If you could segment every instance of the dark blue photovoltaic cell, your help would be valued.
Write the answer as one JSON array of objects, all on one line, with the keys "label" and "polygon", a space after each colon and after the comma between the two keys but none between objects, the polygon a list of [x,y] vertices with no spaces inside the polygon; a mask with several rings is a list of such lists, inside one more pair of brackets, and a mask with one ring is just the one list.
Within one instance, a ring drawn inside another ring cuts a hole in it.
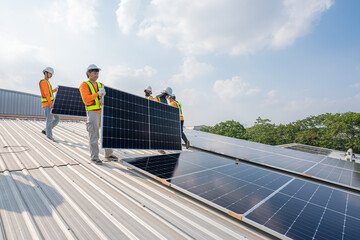
[{"label": "dark blue photovoltaic cell", "polygon": [[252,162],[271,167],[288,171],[294,173],[302,174],[304,173],[312,177],[329,182],[350,187],[356,189],[360,189],[360,164],[341,160],[315,154],[304,152],[257,143],[213,134],[186,129],[185,131],[192,145],[201,149],[211,151],[236,158],[242,159],[246,159]]},{"label": "dark blue photovoltaic cell", "polygon": [[173,150],[181,150],[180,119],[178,108],[163,104],[111,88],[105,86],[106,93],[102,110],[102,147],[114,149],[118,148],[129,149],[150,149]]},{"label": "dark blue photovoltaic cell", "polygon": [[86,116],[86,113],[85,106],[82,100],[79,89],[77,88],[68,87],[64,86],[59,86],[59,87],[55,95],[55,100],[53,105],[52,114],[66,115],[75,116]]},{"label": "dark blue photovoltaic cell", "polygon": [[290,177],[254,166],[243,163],[228,165],[183,176],[173,178],[168,180],[171,184],[181,188],[217,205],[234,212],[240,214],[244,213],[268,196],[291,179]]},{"label": "dark blue photovoltaic cell", "polygon": [[343,191],[311,182],[298,179],[294,179],[291,183],[286,186],[280,191],[270,198],[244,217],[263,226],[293,239],[342,239],[343,235],[348,239],[357,239],[359,235],[353,233],[359,233],[359,230],[353,228],[355,224],[360,224],[360,197],[359,195]]},{"label": "dark blue photovoltaic cell", "polygon": [[164,155],[154,156],[137,158],[133,159],[124,159],[124,161],[144,171],[148,172],[157,177],[166,179],[208,169],[225,165],[233,165],[235,164],[233,160],[228,159],[220,157],[210,154],[202,152],[181,152],[183,153]]}]

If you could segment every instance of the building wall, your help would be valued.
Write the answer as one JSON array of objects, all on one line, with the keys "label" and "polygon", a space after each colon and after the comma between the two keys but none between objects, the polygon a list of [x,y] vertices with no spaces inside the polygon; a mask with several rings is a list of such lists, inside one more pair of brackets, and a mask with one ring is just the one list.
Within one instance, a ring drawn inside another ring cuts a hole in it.
[{"label": "building wall", "polygon": [[11,90],[1,89],[0,87],[0,115],[7,115],[30,116],[44,116],[43,111],[41,107],[41,96],[39,95],[32,94],[21,92]]}]

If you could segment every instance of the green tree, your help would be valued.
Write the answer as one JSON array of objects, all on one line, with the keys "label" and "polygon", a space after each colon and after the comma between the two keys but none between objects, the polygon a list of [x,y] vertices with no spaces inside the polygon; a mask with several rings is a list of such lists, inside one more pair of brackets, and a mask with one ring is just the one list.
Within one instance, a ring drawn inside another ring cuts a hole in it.
[{"label": "green tree", "polygon": [[216,134],[230,137],[243,139],[245,138],[246,130],[242,124],[236,121],[232,120],[231,121],[221,122],[217,124],[213,127],[205,127],[201,128],[201,131],[212,133]]},{"label": "green tree", "polygon": [[271,120],[267,119],[263,119],[260,117],[258,117],[255,122],[254,125],[246,130],[246,138],[251,141],[267,144],[274,145],[277,143],[276,140],[276,125],[271,123]]}]

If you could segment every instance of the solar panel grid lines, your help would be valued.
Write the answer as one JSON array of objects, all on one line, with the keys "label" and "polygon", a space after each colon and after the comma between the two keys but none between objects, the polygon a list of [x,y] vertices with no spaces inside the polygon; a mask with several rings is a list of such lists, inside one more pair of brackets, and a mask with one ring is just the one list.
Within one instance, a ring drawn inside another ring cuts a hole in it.
[{"label": "solar panel grid lines", "polygon": [[68,87],[64,86],[59,86],[59,87],[55,95],[54,101],[53,108],[51,112],[53,114],[65,115],[76,116],[82,116],[82,117],[86,116],[86,113],[85,106],[82,100],[79,89],[77,88]]},{"label": "solar panel grid lines", "polygon": [[243,218],[245,222],[253,223],[266,229],[277,232],[280,236],[283,235],[292,239],[357,239],[359,230],[355,234],[352,225],[360,223],[360,195],[351,193],[303,180],[296,179],[279,192],[259,206],[252,212],[244,214]]},{"label": "solar panel grid lines", "polygon": [[354,192],[350,192],[310,181],[289,176],[243,162],[237,163],[230,159],[204,152],[185,152],[169,156],[164,155],[141,158],[126,160],[129,164],[140,170],[144,173],[156,179],[160,176],[161,182],[188,195],[228,214],[233,217],[252,225],[282,239],[356,239],[360,232],[358,228],[360,221],[360,195]]},{"label": "solar panel grid lines", "polygon": [[102,147],[114,149],[118,148],[133,149],[148,149],[171,150],[181,150],[181,132],[179,112],[178,108],[153,101],[105,86],[107,93],[104,98],[104,104],[102,114],[102,127],[101,138]]},{"label": "solar panel grid lines", "polygon": [[203,150],[212,151],[219,154],[223,153],[226,156],[237,158],[273,168],[292,173],[307,176],[319,180],[358,190],[360,189],[360,164],[332,158],[326,156],[300,152],[293,150],[287,149],[250,142],[243,140],[230,138],[228,137],[195,131],[187,130],[186,132],[193,146]]}]

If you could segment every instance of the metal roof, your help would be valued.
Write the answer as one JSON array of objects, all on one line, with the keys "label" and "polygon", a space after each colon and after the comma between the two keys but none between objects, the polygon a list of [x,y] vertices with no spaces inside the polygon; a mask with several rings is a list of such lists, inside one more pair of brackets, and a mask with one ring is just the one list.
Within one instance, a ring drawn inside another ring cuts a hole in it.
[{"label": "metal roof", "polygon": [[[10,119],[0,119],[0,239],[245,239],[258,239],[270,237],[249,226],[223,214],[146,177],[118,162],[107,162],[101,166],[90,163],[85,122],[79,121],[61,121],[52,133],[57,142],[50,141],[41,132],[45,125],[43,120]],[[138,157],[159,154],[156,150],[116,150],[115,154],[121,158]]]}]

